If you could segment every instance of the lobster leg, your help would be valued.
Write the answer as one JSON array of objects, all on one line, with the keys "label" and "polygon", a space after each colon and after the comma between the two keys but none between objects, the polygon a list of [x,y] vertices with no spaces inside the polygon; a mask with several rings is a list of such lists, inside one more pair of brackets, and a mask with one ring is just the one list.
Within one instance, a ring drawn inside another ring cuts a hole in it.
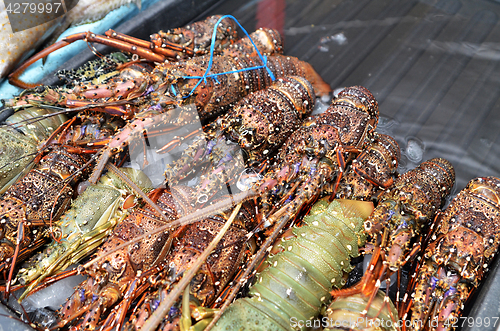
[{"label": "lobster leg", "polygon": [[369,182],[376,186],[384,188],[386,188],[390,187],[393,183],[394,182],[392,178],[390,178],[386,181],[385,182],[381,182],[373,178],[367,173],[361,169],[354,167],[354,169],[355,173],[364,178]]},{"label": "lobster leg", "polygon": [[[369,298],[366,306],[361,315],[364,316],[366,315],[373,301],[377,294],[381,284],[380,278],[378,278],[374,285],[370,289],[371,292],[366,292],[367,288],[365,286],[363,293],[363,294]],[[380,275],[384,275],[385,274],[387,270],[387,265],[383,263],[380,271]],[[388,290],[388,285],[387,287],[387,292]],[[390,283],[390,278],[389,281]]]},{"label": "lobster leg", "polygon": [[[360,282],[353,286],[345,289],[335,289],[330,292],[333,297],[346,297],[357,294],[365,294],[365,296],[370,297],[374,288],[378,289],[380,282],[379,278],[374,275],[379,275],[383,268],[381,261],[381,252],[380,248],[377,248],[371,258],[370,263],[364,275]],[[372,279],[377,279],[377,282]],[[372,293],[377,293],[376,291]]]},{"label": "lobster leg", "polygon": [[6,301],[8,300],[10,293],[10,288],[14,271],[19,253],[20,245],[24,240],[24,221],[22,221],[18,223],[17,234],[16,245],[14,254],[12,257],[12,262],[11,266],[7,280],[6,290],[4,294],[4,297]]},{"label": "lobster leg", "polygon": [[350,152],[359,153],[360,151],[358,148],[350,146],[339,146],[336,151],[337,160],[338,168],[338,173],[335,181],[333,185],[333,191],[330,197],[330,201],[332,201],[338,189],[341,180],[343,176],[344,172],[346,168],[346,161],[344,157],[344,153],[346,152]]},{"label": "lobster leg", "polygon": [[[110,330],[114,328],[116,324],[116,330],[121,330],[126,318],[127,312],[133,300],[139,296],[143,292],[148,288],[138,285],[139,281],[136,277],[132,283],[124,297],[124,300],[120,304],[115,315],[115,316],[110,315],[116,323],[111,323],[108,327],[103,327],[103,331]],[[110,318],[105,321],[107,322]]]},{"label": "lobster leg", "polygon": [[275,224],[276,220],[282,217],[291,217],[287,215],[296,215],[300,211],[302,207],[318,198],[319,193],[317,188],[321,187],[323,182],[327,182],[329,178],[332,178],[335,171],[337,176],[333,186],[331,197],[333,197],[342,177],[345,167],[346,162],[344,156],[344,152],[358,152],[358,148],[347,146],[343,147],[339,146],[335,151],[337,168],[333,169],[331,166],[331,162],[327,156],[328,161],[318,161],[317,170],[313,166],[310,172],[317,171],[313,178],[302,183],[297,190],[298,193],[293,200],[274,213],[268,215],[268,225]]},{"label": "lobster leg", "polygon": [[191,282],[192,278],[214,249],[227,231],[236,217],[242,205],[241,203],[236,206],[231,215],[219,232],[203,252],[196,263],[184,275],[179,283],[168,295],[151,317],[151,318],[147,320],[143,328],[145,330],[151,330],[155,329],[172,306],[179,296],[181,291],[185,289],[187,285]]},{"label": "lobster leg", "polygon": [[[58,134],[63,133],[76,121],[76,117],[73,117],[65,122],[61,125],[46,139],[45,143],[41,146],[40,150],[44,150]],[[41,157],[41,153],[36,157],[34,163],[38,163]],[[57,139],[59,143],[62,143],[61,139]],[[61,134],[61,138],[62,136],[64,134]]]},{"label": "lobster leg", "polygon": [[398,320],[397,308],[396,307],[396,312],[393,312],[391,308],[391,301],[389,296],[390,282],[390,278],[387,278],[386,283],[387,281],[386,288],[386,292],[384,298],[384,302],[380,310],[377,314],[377,318],[380,313],[381,313],[385,305],[389,311],[389,315],[393,323],[396,324]]},{"label": "lobster leg", "polygon": [[[73,111],[78,110],[92,109],[98,111],[99,111],[113,115],[120,116],[129,116],[130,113],[118,106],[121,104],[129,104],[133,103],[129,100],[125,100],[120,102],[108,103],[98,103],[91,101],[69,99],[65,101],[65,106],[72,109]],[[92,96],[98,99],[101,95],[97,94]]]},{"label": "lobster leg", "polygon": [[158,150],[157,149],[157,153],[161,154],[162,153],[166,153],[170,152],[174,149],[179,147],[183,141],[190,138],[200,134],[201,129],[194,131],[182,137],[176,136],[168,143]]},{"label": "lobster leg", "polygon": [[[77,275],[79,273],[78,269],[72,269],[74,270],[70,270],[64,271],[55,276],[46,278],[45,281],[28,293],[27,296],[37,292],[51,285],[56,282],[69,277]],[[17,285],[11,289],[14,292],[24,287],[24,285]],[[0,290],[4,290],[1,287]]]},{"label": "lobster leg", "polygon": [[[24,260],[29,257],[32,253],[34,251],[46,244],[46,238],[39,238],[33,242],[28,246],[30,247],[25,247],[19,250],[18,256],[18,260]],[[5,272],[11,264],[8,260],[7,261],[0,263],[0,272]],[[19,288],[16,287],[11,290],[15,291]],[[0,292],[3,291],[3,287],[0,287]],[[3,277],[6,278],[6,275]]]},{"label": "lobster leg", "polygon": [[[141,141],[144,133],[155,129],[155,127],[165,124],[169,130],[171,127],[171,119],[173,115],[168,113],[158,116],[145,114],[129,123],[116,135],[109,142],[107,146],[103,149],[91,176],[88,181],[94,184],[96,184],[101,174],[112,155],[123,150],[133,139],[138,139],[137,134],[141,134]],[[178,115],[185,113],[183,108],[174,113]],[[186,113],[195,113],[190,111]]]}]

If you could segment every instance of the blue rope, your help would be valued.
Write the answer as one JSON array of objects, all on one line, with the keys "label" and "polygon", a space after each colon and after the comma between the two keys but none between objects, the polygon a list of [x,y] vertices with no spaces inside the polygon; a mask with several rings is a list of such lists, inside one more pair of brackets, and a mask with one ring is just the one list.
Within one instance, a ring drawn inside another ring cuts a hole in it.
[{"label": "blue rope", "polygon": [[[185,98],[188,98],[201,83],[202,81],[206,83],[206,78],[214,78],[218,83],[217,76],[223,75],[264,68],[266,69],[272,81],[276,79],[274,75],[270,69],[267,65],[267,57],[262,55],[251,38],[248,33],[235,18],[231,15],[224,15],[219,19],[215,25],[212,37],[210,49],[210,58],[208,63],[208,67],[203,76],[181,76],[181,78],[194,79],[199,79],[199,81]],[[257,53],[263,64],[262,66],[258,66],[252,67],[236,70],[220,73],[212,74],[208,74],[212,66],[217,28],[221,21],[226,17],[234,20],[250,40]]]}]

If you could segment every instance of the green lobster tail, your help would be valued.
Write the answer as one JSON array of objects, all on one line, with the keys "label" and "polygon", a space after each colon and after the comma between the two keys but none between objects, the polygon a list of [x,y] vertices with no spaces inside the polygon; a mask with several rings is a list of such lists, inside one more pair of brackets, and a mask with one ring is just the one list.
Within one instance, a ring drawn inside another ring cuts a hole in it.
[{"label": "green lobster tail", "polygon": [[367,304],[367,299],[360,294],[356,294],[348,297],[341,297],[332,302],[326,311],[327,316],[324,321],[325,331],[343,331],[347,329],[355,331],[362,330],[394,331],[400,329],[396,327],[398,314],[394,304],[389,300],[386,305],[384,300],[385,296],[383,292],[379,290],[365,317],[360,314],[365,308]]},{"label": "green lobster tail", "polygon": [[[350,259],[358,255],[359,245],[364,245],[363,218],[359,216],[356,203],[365,204],[366,202],[353,203],[346,200],[336,201],[329,204],[325,201],[318,202],[304,219],[302,226],[293,228],[293,236],[288,239],[282,239],[278,246],[279,252],[268,257],[264,263],[268,266],[255,276],[256,281],[249,291],[251,298],[238,299],[224,313],[216,325],[215,330],[290,330],[318,316],[322,307],[330,300],[330,292],[333,286],[340,288],[345,284],[344,274],[351,271]],[[370,213],[364,213],[365,218]]]},{"label": "green lobster tail", "polygon": [[224,331],[262,331],[266,330],[271,331],[286,331],[291,329],[289,319],[284,313],[273,307],[272,303],[260,301],[256,297],[252,298],[244,298],[237,300],[232,304],[229,307],[219,320],[213,330]]}]

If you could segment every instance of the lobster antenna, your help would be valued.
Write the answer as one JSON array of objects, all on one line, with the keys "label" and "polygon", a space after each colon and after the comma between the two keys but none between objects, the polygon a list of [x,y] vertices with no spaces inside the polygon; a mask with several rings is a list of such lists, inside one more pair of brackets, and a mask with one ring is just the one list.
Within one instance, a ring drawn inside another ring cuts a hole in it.
[{"label": "lobster antenna", "polygon": [[145,323],[141,330],[147,331],[151,331],[155,330],[166,315],[181,293],[191,281],[195,274],[215,248],[227,231],[236,217],[241,207],[242,203],[241,201],[233,211],[231,215],[219,232],[203,252],[196,262],[184,275],[177,286],[173,289],[161,303],[150,318]]},{"label": "lobster antenna", "polygon": [[135,104],[137,99],[123,100],[118,100],[113,102],[88,104],[84,106],[72,108],[67,108],[50,105],[43,104],[36,100],[27,100],[31,101],[35,106],[42,108],[61,110],[63,115],[66,112],[76,112],[89,109],[100,108],[108,106],[126,105],[131,104]]},{"label": "lobster antenna", "polygon": [[[1,318],[2,317],[11,319],[22,323],[30,327],[30,328],[34,328],[41,331],[43,329],[41,329],[35,324],[30,321],[28,316],[26,312],[24,311],[24,314],[25,318],[29,321],[24,321],[21,319],[17,317],[12,316],[7,314],[0,313]],[[24,308],[22,309],[24,310]]]},{"label": "lobster antenna", "polygon": [[27,154],[15,159],[11,162],[0,167],[0,170],[5,167],[11,164],[21,160],[25,158],[32,157],[36,156],[39,152],[35,152]]},{"label": "lobster antenna", "polygon": [[63,114],[74,112],[76,108],[64,108],[53,106],[42,106],[41,104],[36,106],[40,108],[53,109],[61,110],[61,111],[53,113],[40,115],[38,116],[27,119],[21,120],[13,124],[1,124],[0,127],[11,127],[15,128],[20,124],[30,124],[35,123],[44,119],[60,115],[65,115]]},{"label": "lobster antenna", "polygon": [[225,199],[212,205],[205,207],[178,219],[170,222],[156,229],[142,235],[140,235],[132,239],[125,243],[119,245],[107,252],[107,255],[99,256],[91,260],[82,266],[77,267],[83,270],[89,267],[93,264],[105,258],[109,255],[126,247],[132,244],[140,241],[149,236],[169,229],[178,226],[191,224],[197,222],[206,217],[217,214],[222,210],[225,210],[233,206],[238,203],[241,203],[258,195],[253,191],[247,191],[232,196],[232,198]]},{"label": "lobster antenna", "polygon": [[156,203],[153,202],[142,190],[131,180],[120,170],[114,165],[110,163],[106,164],[107,169],[111,171],[129,186],[133,191],[150,205],[162,219],[168,223],[169,220]]},{"label": "lobster antenna", "polygon": [[280,221],[276,226],[271,235],[265,241],[260,249],[254,257],[252,261],[248,266],[241,278],[239,282],[236,284],[220,309],[219,312],[215,313],[213,320],[211,321],[205,329],[205,331],[209,331],[215,324],[235,298],[240,289],[246,282],[256,266],[264,257],[267,252],[269,247],[273,244],[283,228],[287,223],[290,219],[287,217],[282,217]]}]

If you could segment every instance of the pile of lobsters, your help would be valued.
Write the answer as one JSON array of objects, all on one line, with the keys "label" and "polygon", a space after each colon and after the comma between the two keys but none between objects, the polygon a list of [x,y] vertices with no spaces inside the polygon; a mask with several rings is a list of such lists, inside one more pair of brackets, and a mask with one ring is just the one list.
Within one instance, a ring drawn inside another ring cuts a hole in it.
[{"label": "pile of lobsters", "polygon": [[[30,319],[20,310],[19,316],[38,329],[105,330],[226,330],[365,329],[454,330],[470,294],[484,279],[499,243],[500,179],[493,177],[475,178],[442,210],[456,180],[453,165],[443,158],[433,158],[402,174],[397,172],[401,153],[395,138],[377,132],[379,110],[376,98],[363,86],[346,87],[334,95],[326,110],[311,115],[319,99],[331,96],[333,92],[308,62],[283,54],[283,39],[277,30],[262,28],[240,39],[236,23],[230,16],[213,16],[187,26],[157,33],[147,42],[109,30],[104,37],[90,32],[66,37],[27,61],[8,76],[11,82],[26,90],[4,103],[0,140],[0,216],[0,269],[2,301],[8,305],[12,298],[19,300],[76,273],[87,277],[61,307],[45,320]],[[120,50],[72,69],[57,72],[63,83],[57,86],[37,86],[20,81],[19,73],[51,51],[78,40],[107,44]],[[353,266],[364,257],[368,264],[363,272]],[[390,278],[397,278],[396,291],[392,294]],[[400,282],[402,273],[411,274],[410,280]]]}]

